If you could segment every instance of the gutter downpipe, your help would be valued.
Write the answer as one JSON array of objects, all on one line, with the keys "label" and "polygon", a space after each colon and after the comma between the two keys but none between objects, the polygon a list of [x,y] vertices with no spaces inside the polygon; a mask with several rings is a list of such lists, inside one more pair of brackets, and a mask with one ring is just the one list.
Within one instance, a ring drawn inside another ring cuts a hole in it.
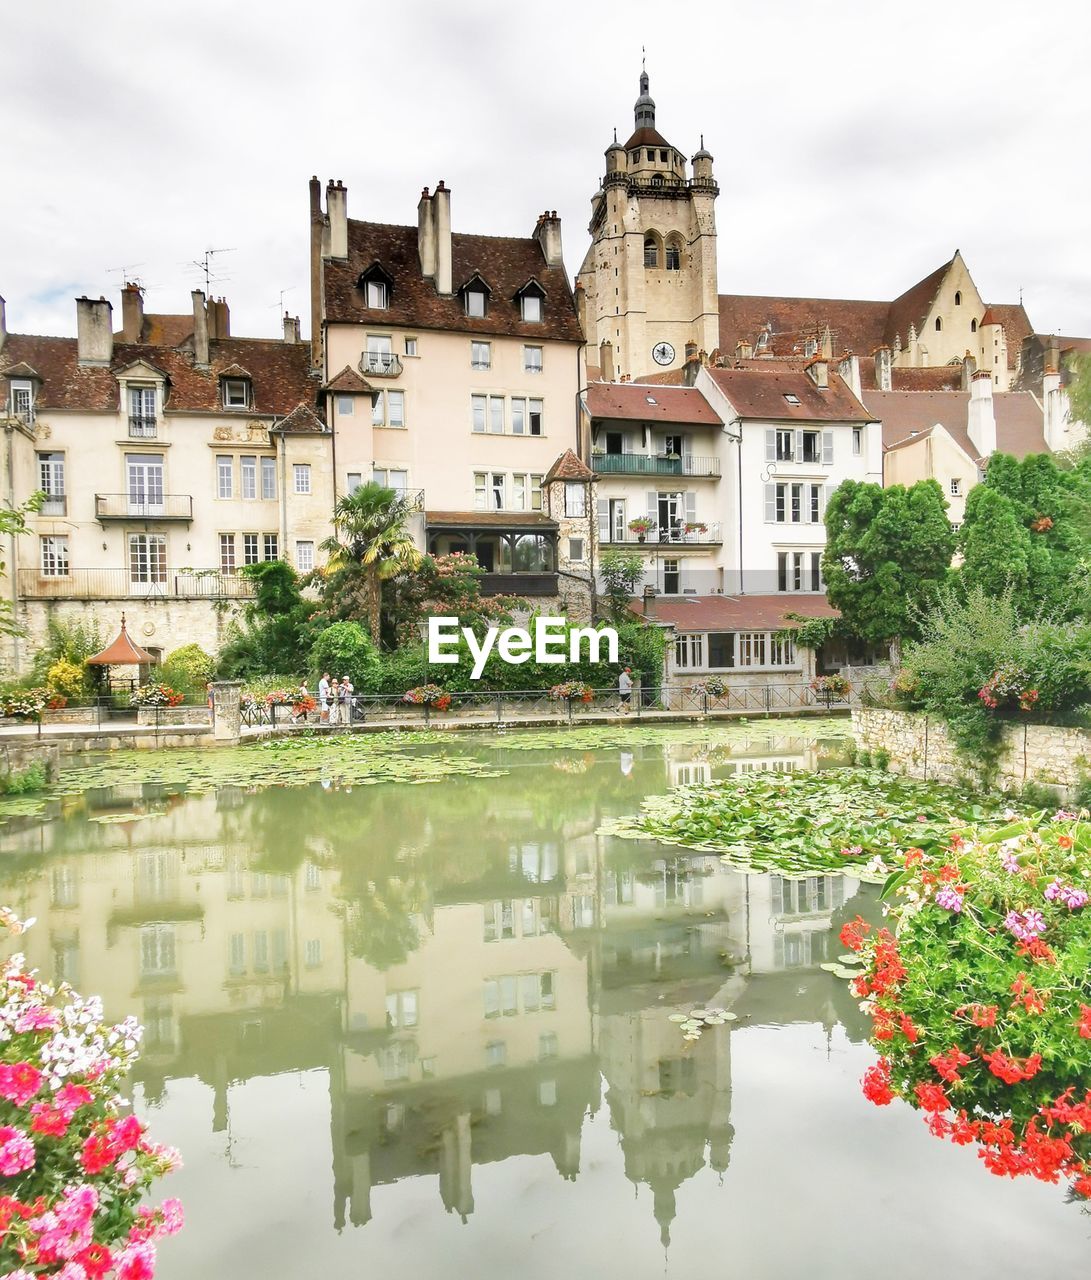
[{"label": "gutter downpipe", "polygon": [[[12,663],[15,676],[20,674],[21,656],[17,623],[18,619],[18,597],[16,547],[16,535],[13,531],[9,536],[8,554],[10,578],[10,587],[13,629],[11,637],[12,647]],[[13,447],[14,425],[10,422],[5,425],[5,465],[7,480],[5,499],[10,510],[15,511],[14,480],[14,456]]]}]

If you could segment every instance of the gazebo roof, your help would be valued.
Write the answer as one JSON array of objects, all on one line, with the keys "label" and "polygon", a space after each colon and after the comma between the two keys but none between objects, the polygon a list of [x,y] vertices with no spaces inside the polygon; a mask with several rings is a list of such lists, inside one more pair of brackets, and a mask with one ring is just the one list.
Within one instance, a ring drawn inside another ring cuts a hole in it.
[{"label": "gazebo roof", "polygon": [[121,628],[113,642],[104,649],[86,660],[89,665],[113,666],[136,665],[149,665],[155,661],[152,655],[138,645],[128,636],[124,612],[121,617]]}]

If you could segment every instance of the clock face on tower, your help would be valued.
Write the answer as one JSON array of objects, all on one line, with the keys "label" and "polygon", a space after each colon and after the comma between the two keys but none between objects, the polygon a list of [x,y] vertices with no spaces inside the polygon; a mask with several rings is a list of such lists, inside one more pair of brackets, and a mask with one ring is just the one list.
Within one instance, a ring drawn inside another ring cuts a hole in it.
[{"label": "clock face on tower", "polygon": [[675,348],[669,343],[664,341],[656,344],[652,350],[652,357],[659,365],[668,365],[672,363],[675,358]]}]

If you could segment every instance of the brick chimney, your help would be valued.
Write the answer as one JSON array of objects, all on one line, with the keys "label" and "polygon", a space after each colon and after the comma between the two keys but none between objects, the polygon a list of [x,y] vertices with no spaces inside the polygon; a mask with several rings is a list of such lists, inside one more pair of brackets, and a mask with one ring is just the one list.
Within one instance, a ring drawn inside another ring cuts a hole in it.
[{"label": "brick chimney", "polygon": [[977,367],[975,357],[967,350],[962,362],[961,385],[961,390],[965,392],[971,390],[971,383]]},{"label": "brick chimney", "polygon": [[701,354],[696,343],[691,341],[686,343],[685,350],[685,357],[683,367],[683,381],[686,386],[694,386],[699,372],[702,366]]},{"label": "brick chimney", "polygon": [[209,354],[209,332],[208,315],[205,296],[202,290],[192,290],[191,294],[193,314],[194,361],[196,366],[201,369],[207,369],[210,363]]},{"label": "brick chimney", "polygon": [[224,297],[217,299],[210,299],[207,306],[209,339],[214,340],[230,338],[230,322],[229,307]]},{"label": "brick chimney", "polygon": [[851,352],[846,354],[840,359],[838,371],[841,377],[849,387],[853,394],[858,400],[862,398],[862,387],[859,362],[859,358]]},{"label": "brick chimney", "polygon": [[300,321],[299,317],[292,317],[286,312],[283,318],[283,339],[285,343],[292,344],[298,344],[300,341]]},{"label": "brick chimney", "polygon": [[450,190],[446,188],[444,180],[440,179],[432,198],[436,248],[435,285],[437,293],[444,295],[450,295],[452,291],[452,255]]},{"label": "brick chimney", "polygon": [[968,412],[967,432],[980,457],[987,458],[995,452],[997,447],[992,374],[987,370],[979,370],[972,376]]},{"label": "brick chimney", "polygon": [[874,354],[877,389],[881,391],[892,391],[892,355],[890,346],[882,345],[875,350]]},{"label": "brick chimney", "polygon": [[556,210],[546,211],[539,216],[533,235],[540,245],[547,265],[553,267],[561,266],[563,262],[561,234],[561,222]]},{"label": "brick chimney", "polygon": [[428,187],[422,188],[422,192],[418,206],[418,253],[422,277],[434,278],[436,266],[436,251],[434,209]]},{"label": "brick chimney", "polygon": [[600,378],[605,382],[613,382],[615,377],[613,354],[613,344],[608,340],[603,340],[600,345],[599,353],[600,371]]},{"label": "brick chimney", "polygon": [[109,365],[113,352],[112,304],[104,298],[96,300],[84,296],[76,299],[77,311],[77,339],[78,361],[79,365]]},{"label": "brick chimney", "polygon": [[735,355],[736,360],[748,360],[752,358],[753,354],[753,348],[751,343],[746,340],[741,340],[736,344]]},{"label": "brick chimney", "polygon": [[829,362],[824,356],[819,355],[810,360],[805,367],[808,374],[818,389],[827,389],[829,384],[828,380]]},{"label": "brick chimney", "polygon": [[347,199],[347,189],[339,179],[335,183],[331,178],[326,187],[326,206],[328,225],[328,239],[325,256],[340,260],[346,260],[348,256]]},{"label": "brick chimney", "polygon": [[126,282],[122,290],[122,339],[128,343],[141,343],[143,330],[143,291],[137,283]]},{"label": "brick chimney", "polygon": [[310,236],[309,257],[310,279],[310,323],[311,365],[313,370],[320,370],[322,365],[323,341],[323,315],[324,311],[323,292],[322,254],[324,230],[324,218],[321,205],[321,186],[317,176],[312,176],[309,183],[309,218]]},{"label": "brick chimney", "polygon": [[642,603],[643,607],[643,614],[645,618],[654,620],[657,616],[656,590],[652,584],[646,584],[643,589]]}]

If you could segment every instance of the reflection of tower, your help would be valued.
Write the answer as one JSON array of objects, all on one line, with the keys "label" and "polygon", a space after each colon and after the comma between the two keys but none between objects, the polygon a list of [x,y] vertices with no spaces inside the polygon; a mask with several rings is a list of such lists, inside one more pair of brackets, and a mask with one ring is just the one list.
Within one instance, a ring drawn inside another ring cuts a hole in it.
[{"label": "reflection of tower", "polygon": [[439,1177],[441,1199],[448,1212],[456,1212],[465,1223],[474,1208],[471,1181],[472,1167],[470,1113],[462,1112],[444,1129],[441,1142]]}]

